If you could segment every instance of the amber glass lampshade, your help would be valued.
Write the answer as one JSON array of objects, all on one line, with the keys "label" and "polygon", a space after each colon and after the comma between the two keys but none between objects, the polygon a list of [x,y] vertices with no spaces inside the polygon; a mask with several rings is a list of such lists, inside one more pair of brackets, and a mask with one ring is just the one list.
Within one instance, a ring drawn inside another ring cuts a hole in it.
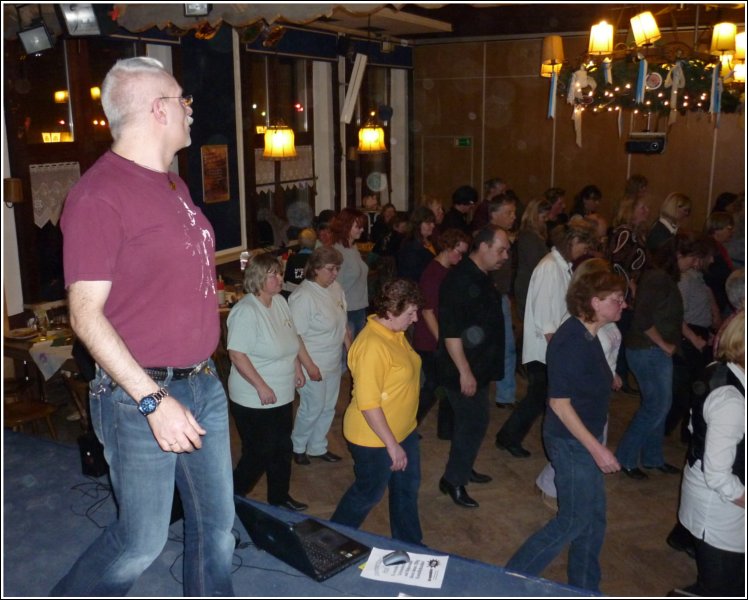
[{"label": "amber glass lampshade", "polygon": [[630,21],[636,45],[639,46],[647,46],[651,45],[662,37],[653,15],[650,11],[645,11],[631,18]]},{"label": "amber glass lampshade", "polygon": [[561,36],[555,35],[549,35],[544,38],[541,53],[541,77],[551,77],[553,72],[558,73],[561,69],[564,58],[563,44]]},{"label": "amber glass lampshade", "polygon": [[734,54],[736,49],[736,37],[737,29],[735,23],[723,22],[715,25],[713,30],[710,54]]},{"label": "amber glass lampshade", "polygon": [[590,36],[588,51],[589,55],[604,55],[612,53],[613,49],[613,26],[604,21],[592,26]]},{"label": "amber glass lampshade", "polygon": [[289,158],[295,158],[297,155],[294,142],[295,137],[292,129],[281,122],[266,128],[264,139],[264,148],[263,157],[278,160]]},{"label": "amber glass lampshade", "polygon": [[734,61],[745,61],[746,51],[746,33],[745,31],[736,35],[735,40],[735,48]]},{"label": "amber glass lampshade", "polygon": [[359,131],[359,140],[358,153],[379,153],[386,152],[385,136],[383,128],[371,117]]}]

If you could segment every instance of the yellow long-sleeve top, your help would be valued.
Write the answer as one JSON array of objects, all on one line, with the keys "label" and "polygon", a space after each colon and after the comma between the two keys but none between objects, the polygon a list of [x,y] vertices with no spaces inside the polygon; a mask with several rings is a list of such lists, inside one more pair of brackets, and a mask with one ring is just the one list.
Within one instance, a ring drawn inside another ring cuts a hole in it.
[{"label": "yellow long-sleeve top", "polygon": [[343,425],[345,438],[353,444],[368,447],[383,447],[384,443],[367,424],[362,411],[381,408],[392,432],[399,443],[403,440],[416,428],[416,415],[419,396],[421,359],[410,345],[403,332],[394,332],[379,323],[370,315],[366,326],[357,337],[351,347],[348,356],[348,364],[352,374],[353,386],[352,400],[345,413]]}]

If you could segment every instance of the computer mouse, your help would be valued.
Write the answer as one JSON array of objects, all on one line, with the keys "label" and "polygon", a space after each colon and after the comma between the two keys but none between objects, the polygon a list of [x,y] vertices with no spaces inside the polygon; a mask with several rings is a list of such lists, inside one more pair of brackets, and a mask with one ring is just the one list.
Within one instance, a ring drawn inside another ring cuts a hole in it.
[{"label": "computer mouse", "polygon": [[410,557],[406,551],[400,550],[396,550],[391,552],[383,557],[382,561],[385,566],[390,566],[402,564],[410,562]]}]

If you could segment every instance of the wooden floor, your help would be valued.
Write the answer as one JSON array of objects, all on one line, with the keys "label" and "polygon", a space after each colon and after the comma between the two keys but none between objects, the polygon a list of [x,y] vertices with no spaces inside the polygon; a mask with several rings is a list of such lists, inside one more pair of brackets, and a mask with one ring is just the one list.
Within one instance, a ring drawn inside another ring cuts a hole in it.
[{"label": "wooden floor", "polygon": [[[540,438],[540,423],[535,424],[524,444],[532,453],[531,458],[517,459],[493,447],[494,435],[510,412],[492,407],[490,426],[476,463],[476,470],[494,477],[490,484],[471,484],[467,490],[480,504],[479,509],[463,509],[437,490],[449,449],[449,442],[437,439],[435,433],[436,414],[434,409],[421,426],[422,480],[419,505],[425,544],[435,549],[502,566],[524,540],[553,516],[553,510],[545,504],[533,482],[545,463]],[[602,592],[614,596],[663,596],[672,588],[687,585],[695,581],[696,571],[693,559],[666,546],[665,538],[675,521],[681,477],[653,472],[645,482],[633,481],[620,474],[606,476],[608,507],[608,528],[602,555]],[[294,498],[309,504],[308,514],[329,519],[343,493],[352,482],[352,462],[341,433],[341,418],[348,400],[350,381],[345,375],[330,437],[330,450],[344,456],[344,461],[332,464],[314,460],[310,466],[293,466],[291,493]],[[612,404],[609,434],[611,448],[615,447],[639,402],[638,396],[615,394]],[[372,512],[363,526],[364,530],[390,536],[386,497]],[[59,440],[73,442],[80,432],[78,425],[64,418],[73,411],[72,406],[60,408],[55,418]],[[674,437],[665,441],[665,451],[667,462],[682,465],[686,447]],[[566,583],[566,556],[564,552],[541,575],[549,579]],[[266,502],[264,479],[249,496]],[[238,459],[239,441],[232,423],[232,455]],[[525,381],[518,377],[518,397],[524,395]]]}]

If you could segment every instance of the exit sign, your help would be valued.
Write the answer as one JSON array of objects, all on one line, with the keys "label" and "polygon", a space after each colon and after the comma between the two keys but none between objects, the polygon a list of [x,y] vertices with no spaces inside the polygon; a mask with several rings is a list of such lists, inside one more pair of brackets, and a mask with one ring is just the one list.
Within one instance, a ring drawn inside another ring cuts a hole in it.
[{"label": "exit sign", "polygon": [[472,137],[467,136],[465,137],[458,137],[454,138],[453,142],[455,147],[459,147],[466,148],[472,147]]}]

